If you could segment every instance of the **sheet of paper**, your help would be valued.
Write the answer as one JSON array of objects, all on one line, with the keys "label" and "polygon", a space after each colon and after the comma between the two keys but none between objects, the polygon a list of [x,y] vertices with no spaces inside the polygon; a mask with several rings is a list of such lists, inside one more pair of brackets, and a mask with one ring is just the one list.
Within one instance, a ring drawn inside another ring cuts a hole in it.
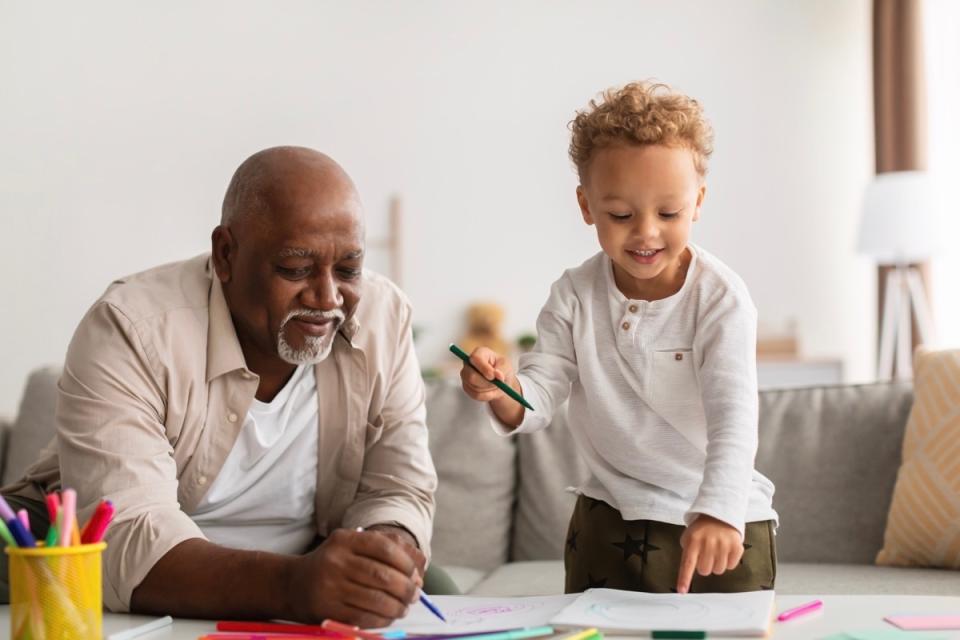
[{"label": "sheet of paper", "polygon": [[885,630],[868,630],[838,633],[822,638],[822,640],[946,640],[943,636],[932,636],[915,632],[892,629]]},{"label": "sheet of paper", "polygon": [[447,619],[447,623],[440,621],[420,601],[411,606],[409,614],[404,618],[396,621],[389,629],[403,630],[409,634],[438,634],[479,633],[544,625],[558,612],[576,599],[578,594],[504,598],[460,596],[431,596],[431,601],[435,603]]},{"label": "sheet of paper", "polygon": [[884,617],[884,620],[904,630],[960,630],[960,615],[896,615]]},{"label": "sheet of paper", "polygon": [[556,626],[596,627],[608,633],[648,632],[658,630],[691,631],[705,631],[710,636],[726,635],[765,636],[769,629],[774,601],[774,591],[718,594],[654,594],[605,589],[590,589],[549,621]]}]

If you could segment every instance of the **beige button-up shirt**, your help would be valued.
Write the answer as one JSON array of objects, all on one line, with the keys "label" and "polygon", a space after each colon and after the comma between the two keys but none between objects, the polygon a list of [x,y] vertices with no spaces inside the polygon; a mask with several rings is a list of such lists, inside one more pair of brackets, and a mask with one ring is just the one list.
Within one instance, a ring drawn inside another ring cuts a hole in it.
[{"label": "beige button-up shirt", "polygon": [[[88,518],[101,498],[112,500],[118,512],[105,538],[108,546],[104,556],[104,604],[113,611],[128,611],[132,592],[161,557],[183,540],[205,537],[190,516],[220,470],[235,441],[258,386],[258,375],[248,370],[221,287],[206,254],[187,261],[166,265],[116,281],[85,315],[71,341],[59,387],[57,436],[13,491],[39,499],[38,493],[64,486],[77,489],[79,518]],[[412,342],[410,306],[403,294],[384,277],[365,271],[361,300],[353,317],[340,328],[331,355],[315,367],[318,407],[318,464],[315,509],[318,534],[325,535],[334,529],[392,522],[409,529],[428,556],[437,479],[428,449],[423,385]]]}]

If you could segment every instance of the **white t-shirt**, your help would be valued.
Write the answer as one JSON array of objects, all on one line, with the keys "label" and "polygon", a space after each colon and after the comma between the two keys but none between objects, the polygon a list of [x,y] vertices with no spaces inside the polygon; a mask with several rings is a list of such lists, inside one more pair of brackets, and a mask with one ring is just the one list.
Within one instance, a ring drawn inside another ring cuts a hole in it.
[{"label": "white t-shirt", "polygon": [[303,553],[316,536],[315,501],[317,476],[318,414],[316,386],[313,365],[301,365],[271,402],[264,403],[254,399],[235,443],[215,480],[191,517],[211,542],[232,548],[255,549],[288,554]]},{"label": "white t-shirt", "polygon": [[521,357],[518,375],[524,394],[536,411],[526,411],[524,421],[514,433],[532,432],[547,427],[556,408],[569,397],[569,424],[592,476],[578,491],[616,507],[626,520],[643,519],[687,525],[699,514],[707,514],[734,526],[743,534],[745,522],[778,518],[772,507],[773,484],[753,468],[758,442],[758,395],[756,377],[756,311],[743,281],[731,270],[703,249],[690,245],[693,256],[682,289],[670,297],[654,301],[628,300],[615,285],[610,258],[601,252],[556,280],[538,319],[535,350]]}]

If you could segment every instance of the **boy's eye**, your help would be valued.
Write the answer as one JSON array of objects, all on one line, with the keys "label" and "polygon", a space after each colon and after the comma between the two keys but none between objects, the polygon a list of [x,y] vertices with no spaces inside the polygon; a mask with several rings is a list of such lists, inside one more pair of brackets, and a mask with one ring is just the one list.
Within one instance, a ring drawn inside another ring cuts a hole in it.
[{"label": "boy's eye", "polygon": [[631,217],[631,213],[615,212],[609,212],[610,217],[616,220],[620,220],[620,221],[629,219]]},{"label": "boy's eye", "polygon": [[673,212],[661,212],[659,215],[663,218],[674,218],[678,216],[680,212],[681,211],[677,211]]}]

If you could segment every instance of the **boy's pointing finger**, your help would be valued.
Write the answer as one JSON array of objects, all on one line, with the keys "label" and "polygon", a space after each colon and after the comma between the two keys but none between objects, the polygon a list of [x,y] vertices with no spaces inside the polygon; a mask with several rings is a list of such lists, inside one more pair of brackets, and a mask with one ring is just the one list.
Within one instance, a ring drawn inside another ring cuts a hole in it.
[{"label": "boy's pointing finger", "polygon": [[691,545],[684,548],[681,559],[680,568],[677,585],[677,592],[680,594],[688,593],[695,568],[699,559],[700,551],[699,545]]}]

